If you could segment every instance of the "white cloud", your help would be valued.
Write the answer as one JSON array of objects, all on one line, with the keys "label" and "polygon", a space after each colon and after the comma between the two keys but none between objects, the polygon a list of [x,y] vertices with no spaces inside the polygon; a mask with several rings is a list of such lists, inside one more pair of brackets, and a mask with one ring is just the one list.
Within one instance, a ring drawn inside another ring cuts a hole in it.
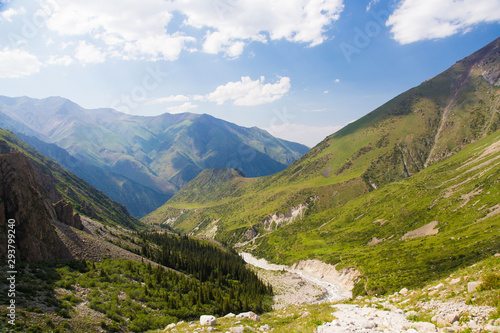
[{"label": "white cloud", "polygon": [[169,107],[167,109],[168,112],[173,114],[189,112],[190,110],[195,109],[199,106],[197,105],[195,105],[190,102],[187,102],[183,104],[182,105]]},{"label": "white cloud", "polygon": [[[106,1],[94,0],[71,2],[59,7],[53,4],[56,9],[47,21],[47,27],[61,35],[72,36],[78,36],[92,39],[95,44],[103,43],[103,50],[107,55],[124,59],[171,60],[176,60],[187,43],[194,41],[194,38],[185,36],[181,33],[167,34],[166,27],[172,18],[171,5],[168,1],[160,0],[144,0],[139,2],[134,0],[110,0]],[[46,0],[48,2],[53,3],[57,0]]]},{"label": "white cloud", "polygon": [[41,64],[37,57],[23,50],[17,49],[12,49],[6,48],[0,51],[0,78],[17,78],[31,75],[40,71]]},{"label": "white cloud", "polygon": [[24,7],[17,8],[19,9],[10,8],[4,11],[0,12],[0,19],[2,19],[8,22],[13,22],[12,17],[19,15],[23,15],[27,12],[26,11],[24,8]]},{"label": "white cloud", "polygon": [[106,60],[106,56],[99,48],[94,45],[86,43],[85,41],[81,41],[76,49],[75,58],[84,64],[89,63],[101,63]]},{"label": "white cloud", "polygon": [[340,83],[341,80],[338,78],[336,80],[335,78],[335,83]]},{"label": "white cloud", "polygon": [[423,40],[443,38],[462,32],[466,32],[475,25],[486,22],[500,22],[500,1],[482,0],[464,0],[460,1],[450,0],[403,0],[395,11],[389,18],[386,25],[391,27],[391,31],[395,40],[402,44],[406,44]]},{"label": "white cloud", "polygon": [[367,12],[371,10],[371,8],[380,2],[380,0],[371,0],[367,6],[366,9]]},{"label": "white cloud", "polygon": [[67,66],[71,65],[74,61],[75,60],[71,57],[67,55],[63,56],[59,56],[61,57],[55,56],[51,56],[47,62],[47,64],[52,65],[60,65]]},{"label": "white cloud", "polygon": [[200,0],[184,0],[182,1],[172,1],[173,8],[186,15],[185,25],[189,25],[198,28],[208,28],[210,32],[206,34],[203,46],[203,51],[209,53],[224,53],[230,57],[237,57],[242,53],[245,45],[250,42],[255,41],[266,43],[270,40],[287,40],[291,42],[304,43],[314,46],[322,43],[326,38],[324,33],[328,26],[337,20],[344,7],[343,0],[276,0],[272,1],[264,0],[216,0],[212,1]]},{"label": "white cloud", "polygon": [[341,129],[344,126],[325,126],[321,127],[298,124],[287,123],[285,124],[272,126],[268,128],[263,128],[266,130],[272,135],[290,141],[299,142],[306,145],[310,147],[314,146],[330,135]]},{"label": "white cloud", "polygon": [[[271,2],[267,0],[144,0],[139,2],[135,0],[109,0],[65,1],[63,5],[59,4],[60,0],[39,0],[44,8],[44,21],[49,29],[63,37],[70,37],[77,42],[83,41],[99,47],[106,58],[117,58],[127,60],[177,60],[183,51],[191,52],[200,51],[211,54],[223,54],[230,58],[237,58],[242,54],[246,45],[251,42],[267,43],[276,40],[282,40],[314,46],[322,43],[327,37],[325,33],[329,26],[338,19],[344,7],[343,0],[275,0]],[[169,25],[175,14],[184,17],[184,21],[177,29],[175,24]],[[193,27],[200,30],[204,37],[196,38],[183,31],[193,32]],[[9,10],[3,16],[10,18],[14,13]]]},{"label": "white cloud", "polygon": [[155,99],[149,102],[149,104],[159,104],[167,102],[178,102],[189,101],[189,97],[184,95],[171,95],[171,96]]},{"label": "white cloud", "polygon": [[281,98],[291,89],[290,78],[286,77],[281,77],[277,83],[273,84],[270,83],[264,84],[264,78],[262,75],[259,80],[252,81],[250,77],[242,77],[240,82],[230,82],[225,85],[217,87],[215,91],[206,95],[206,100],[214,102],[220,105],[228,101],[234,102],[234,105],[245,106],[258,105],[272,102]]}]

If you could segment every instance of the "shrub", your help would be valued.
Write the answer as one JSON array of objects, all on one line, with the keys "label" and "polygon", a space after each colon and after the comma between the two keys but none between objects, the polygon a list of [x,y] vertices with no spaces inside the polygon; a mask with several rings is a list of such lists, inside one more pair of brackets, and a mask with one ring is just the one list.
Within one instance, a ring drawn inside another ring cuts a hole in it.
[{"label": "shrub", "polygon": [[485,290],[500,289],[500,274],[499,274],[489,273],[491,274],[487,274],[483,279],[483,282],[480,287],[480,290]]},{"label": "shrub", "polygon": [[68,310],[66,309],[61,309],[57,311],[57,315],[63,318],[71,318],[71,316]]}]

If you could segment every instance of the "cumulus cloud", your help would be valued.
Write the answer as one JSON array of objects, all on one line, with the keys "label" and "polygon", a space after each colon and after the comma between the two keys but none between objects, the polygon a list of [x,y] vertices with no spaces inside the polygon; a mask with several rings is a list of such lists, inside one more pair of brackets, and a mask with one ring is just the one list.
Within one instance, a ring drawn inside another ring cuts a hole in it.
[{"label": "cumulus cloud", "polygon": [[41,64],[37,57],[23,50],[17,49],[12,49],[6,48],[0,51],[0,78],[17,78],[31,75],[38,72],[41,68]]},{"label": "cumulus cloud", "polygon": [[14,8],[10,8],[4,11],[1,11],[0,14],[0,19],[4,20],[8,22],[12,22],[14,20],[11,18],[18,15],[22,15],[26,13],[26,10],[23,8],[25,7],[21,7],[16,9]]},{"label": "cumulus cloud", "polygon": [[500,22],[500,2],[488,0],[464,0],[460,1],[450,0],[403,0],[386,22],[387,26],[391,27],[391,32],[395,40],[402,44],[406,44],[423,40],[443,38],[459,33],[465,33],[479,23],[485,23]]},{"label": "cumulus cloud", "polygon": [[144,0],[140,2],[133,0],[111,0],[107,1],[91,0],[80,2],[70,2],[60,7],[55,4],[56,0],[47,0],[55,10],[47,21],[47,26],[52,30],[63,36],[80,36],[84,38],[90,38],[102,44],[105,52],[111,56],[127,59],[166,60],[176,60],[187,43],[195,40],[194,38],[185,36],[179,32],[171,34],[167,33],[166,28],[172,17],[170,2],[162,0]]},{"label": "cumulus cloud", "polygon": [[210,30],[205,36],[203,50],[208,53],[224,53],[231,57],[237,57],[242,53],[245,45],[250,41],[267,42],[271,40],[287,40],[291,42],[305,43],[311,46],[321,44],[326,38],[324,33],[328,26],[337,20],[344,7],[343,0],[277,0],[270,2],[266,0],[217,0],[213,1],[199,0],[173,1],[173,7],[184,14],[186,18],[184,24],[199,28],[209,28]]},{"label": "cumulus cloud", "polygon": [[82,40],[77,47],[75,57],[77,59],[84,64],[89,63],[103,63],[106,59],[106,55],[97,47]]},{"label": "cumulus cloud", "polygon": [[[63,5],[57,0],[38,0],[40,4],[37,17],[55,34],[47,38],[63,37],[58,42],[64,42],[65,38],[71,38],[77,42],[84,41],[99,48],[101,53],[107,58],[117,58],[127,60],[177,60],[183,51],[199,51],[211,54],[222,54],[230,58],[237,58],[244,52],[245,46],[252,42],[266,43],[277,40],[283,40],[313,46],[323,43],[327,37],[325,33],[332,23],[338,20],[344,7],[343,0],[277,0],[270,2],[266,0],[144,0],[139,2],[135,0],[109,0],[65,1]],[[24,13],[24,9],[7,9],[0,13],[0,20],[11,21],[14,16]],[[178,25],[174,15],[184,19],[183,24]]]},{"label": "cumulus cloud", "polygon": [[177,106],[168,107],[167,110],[170,113],[174,114],[188,112],[193,109],[195,109],[199,106],[197,105],[195,105],[190,102],[186,102],[181,105]]},{"label": "cumulus cloud", "polygon": [[47,62],[47,64],[52,65],[60,65],[67,66],[71,65],[74,61],[75,60],[71,57],[66,55],[65,56],[61,56],[59,57],[55,56],[51,56]]},{"label": "cumulus cloud", "polygon": [[210,93],[205,96],[206,100],[213,102],[219,105],[223,104],[229,101],[235,105],[246,106],[258,105],[268,103],[280,99],[291,89],[290,78],[286,77],[281,77],[279,81],[273,84],[271,83],[264,84],[265,77],[261,76],[259,80],[252,81],[250,77],[246,76],[241,78],[241,80],[236,82],[230,82],[224,85],[217,87],[216,90]]}]

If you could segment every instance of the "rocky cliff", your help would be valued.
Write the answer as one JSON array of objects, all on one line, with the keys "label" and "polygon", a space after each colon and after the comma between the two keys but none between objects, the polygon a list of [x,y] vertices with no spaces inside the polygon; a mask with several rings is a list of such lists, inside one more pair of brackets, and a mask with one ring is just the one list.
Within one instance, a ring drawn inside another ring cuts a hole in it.
[{"label": "rocky cliff", "polygon": [[58,237],[50,221],[56,219],[56,214],[48,196],[36,178],[35,173],[27,157],[22,153],[15,151],[4,142],[0,142],[0,244],[0,256],[6,257],[7,251],[7,225],[9,220],[15,220],[15,238],[16,260],[31,261],[56,259],[60,257],[61,247]]}]

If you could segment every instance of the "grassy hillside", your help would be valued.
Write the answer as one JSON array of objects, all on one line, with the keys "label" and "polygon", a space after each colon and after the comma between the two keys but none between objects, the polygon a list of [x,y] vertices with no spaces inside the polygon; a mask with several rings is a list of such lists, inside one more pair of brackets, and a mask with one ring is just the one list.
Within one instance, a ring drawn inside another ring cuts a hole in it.
[{"label": "grassy hillside", "polygon": [[340,209],[330,209],[313,214],[314,208],[302,220],[290,224],[262,237],[258,238],[246,245],[247,250],[252,249],[254,253],[281,263],[292,263],[302,259],[317,258],[333,264],[357,267],[365,276],[355,292],[363,293],[365,288],[370,293],[393,291],[402,286],[417,287],[430,280],[438,278],[454,270],[494,254],[500,250],[500,206],[498,200],[500,196],[500,132],[496,132],[472,145],[443,162],[436,164],[406,180],[389,184],[349,202]]},{"label": "grassy hillside", "polygon": [[58,193],[53,194],[57,196],[61,195],[66,200],[71,203],[75,211],[83,215],[85,215],[111,225],[120,225],[129,228],[136,228],[142,226],[141,222],[130,215],[125,207],[113,201],[103,193],[91,186],[86,182],[69,172],[53,161],[47,158],[26,144],[8,131],[0,129],[0,139],[6,142],[10,146],[25,154],[35,168],[35,173],[39,172],[44,180],[41,185],[49,184],[51,186],[55,185]]},{"label": "grassy hillside", "polygon": [[[393,99],[357,121],[353,122],[329,137],[283,171],[274,175],[252,179],[235,178],[228,181],[222,192],[213,190],[205,191],[195,186],[205,175],[195,181],[185,190],[178,193],[163,206],[144,218],[145,222],[158,224],[168,221],[171,226],[179,231],[202,233],[214,228],[213,221],[217,220],[217,239],[235,243],[241,240],[246,229],[257,224],[271,214],[287,213],[291,207],[314,201],[316,212],[341,206],[351,199],[376,189],[383,185],[409,177],[454,154],[473,142],[496,131],[500,126],[498,107],[500,100],[500,89],[497,85],[500,62],[500,39],[459,62],[446,71]],[[199,193],[192,195],[187,191]]]},{"label": "grassy hillside", "polygon": [[[276,262],[289,264],[301,259],[317,258],[333,264],[357,267],[365,276],[356,289],[357,293],[393,290],[403,285],[416,286],[466,264],[479,260],[499,248],[500,240],[495,232],[499,228],[498,141],[500,89],[497,85],[500,65],[500,39],[459,62],[446,71],[393,99],[367,115],[330,136],[282,172],[271,176],[248,179],[240,176],[221,178],[210,172],[202,173],[163,206],[143,219],[147,223],[167,225],[177,231],[207,236],[232,244]],[[435,236],[412,238],[410,232],[431,234],[439,231]]]}]

